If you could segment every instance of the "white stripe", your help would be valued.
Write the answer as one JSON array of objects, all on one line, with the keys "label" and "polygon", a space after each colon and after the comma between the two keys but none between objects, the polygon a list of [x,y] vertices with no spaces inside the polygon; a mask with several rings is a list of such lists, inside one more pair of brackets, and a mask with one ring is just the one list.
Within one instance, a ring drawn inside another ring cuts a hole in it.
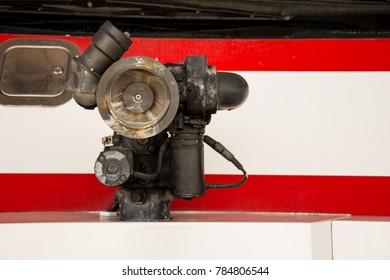
[{"label": "white stripe", "polygon": [[106,135],[110,135],[111,131],[102,120],[97,110],[89,111],[83,109],[72,100],[66,104],[56,107],[29,107],[9,106],[0,108],[0,121],[1,133],[0,146],[2,150],[2,159],[0,165],[0,173],[93,173],[93,166],[98,154],[102,149],[101,138]]},{"label": "white stripe", "polygon": [[[251,174],[287,174],[320,175],[390,175],[390,72],[241,72],[250,85],[250,95],[243,107],[231,112],[219,112],[213,119],[207,131],[231,149]],[[211,153],[207,160],[207,171],[211,173],[227,172],[226,165]]]},{"label": "white stripe", "polygon": [[[248,100],[242,107],[232,111],[222,111],[213,116],[211,123],[206,130],[208,134],[229,148],[244,165],[250,174],[357,175],[390,175],[390,72],[237,72],[246,78],[250,87],[250,94]],[[103,147],[100,140],[102,136],[110,135],[111,131],[103,122],[97,110],[87,111],[78,106],[73,100],[56,108],[0,106],[0,144],[1,150],[0,173],[92,173],[94,161]],[[206,146],[206,173],[228,174],[237,172],[234,167]]]}]

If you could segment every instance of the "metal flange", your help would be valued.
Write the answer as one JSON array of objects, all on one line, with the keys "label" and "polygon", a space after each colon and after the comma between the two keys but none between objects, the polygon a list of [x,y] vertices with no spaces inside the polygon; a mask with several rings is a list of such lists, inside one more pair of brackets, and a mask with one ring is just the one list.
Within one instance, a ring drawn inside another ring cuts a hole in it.
[{"label": "metal flange", "polygon": [[107,125],[120,135],[135,139],[142,139],[151,137],[166,129],[173,120],[177,112],[179,104],[179,92],[177,84],[171,72],[162,64],[151,58],[139,56],[134,56],[123,59],[115,63],[107,69],[101,78],[97,90],[97,104],[100,114]]}]

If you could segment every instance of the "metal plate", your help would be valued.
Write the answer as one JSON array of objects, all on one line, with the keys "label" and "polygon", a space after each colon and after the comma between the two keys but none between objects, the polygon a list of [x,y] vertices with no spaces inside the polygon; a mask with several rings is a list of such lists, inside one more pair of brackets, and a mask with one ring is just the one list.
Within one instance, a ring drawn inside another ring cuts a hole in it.
[{"label": "metal plate", "polygon": [[11,105],[41,105],[52,106],[64,103],[72,98],[71,93],[66,91],[66,84],[68,76],[68,70],[70,62],[74,55],[79,53],[78,48],[70,42],[62,40],[15,39],[7,41],[0,45],[0,78],[0,104]]}]

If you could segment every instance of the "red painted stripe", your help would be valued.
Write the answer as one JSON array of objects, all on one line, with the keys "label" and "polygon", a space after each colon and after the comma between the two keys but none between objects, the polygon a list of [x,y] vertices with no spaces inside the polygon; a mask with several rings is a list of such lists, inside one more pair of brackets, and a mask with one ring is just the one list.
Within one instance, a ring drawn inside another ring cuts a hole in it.
[{"label": "red painted stripe", "polygon": [[[133,44],[125,56],[134,55],[141,55],[156,58],[162,63],[183,61],[187,55],[207,55],[209,64],[216,65],[218,70],[255,71],[390,71],[390,39],[287,39],[183,39],[133,38]],[[83,52],[90,43],[90,38],[82,37],[77,37],[30,35],[20,35],[0,34],[0,42],[13,38],[31,38],[64,39],[75,43]]]},{"label": "red painted stripe", "polygon": [[[209,210],[295,212],[335,213],[346,213],[358,215],[375,215],[390,216],[390,177],[325,176],[288,176],[266,175],[251,175],[247,183],[238,189],[209,190],[204,197],[187,201],[177,198],[172,204],[172,210]],[[100,185],[93,174],[1,174],[0,203],[0,211],[6,212],[19,211],[68,211],[103,210],[112,202],[114,189]],[[209,182],[231,182],[240,178],[235,175],[208,175],[205,179]]]},{"label": "red painted stripe", "polygon": [[1,185],[0,190],[0,211],[6,212],[29,211],[54,211],[101,210],[109,206],[113,200],[113,188],[104,187],[98,183],[96,177],[92,174],[0,174]]},{"label": "red painted stripe", "polygon": [[[251,175],[244,186],[236,189],[214,190],[209,190],[204,197],[189,202],[177,199],[173,204],[173,208],[183,210],[229,210],[252,211],[287,212],[322,213],[344,213],[358,215],[377,215],[390,216],[390,177],[326,176],[301,176],[259,175]],[[238,180],[237,176],[213,176],[206,178],[211,181],[220,182]]]}]

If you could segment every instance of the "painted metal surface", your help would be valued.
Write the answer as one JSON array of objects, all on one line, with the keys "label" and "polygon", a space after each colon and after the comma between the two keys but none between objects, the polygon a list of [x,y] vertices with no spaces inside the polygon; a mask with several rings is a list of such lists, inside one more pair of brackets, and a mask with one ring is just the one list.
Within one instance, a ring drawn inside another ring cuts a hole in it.
[{"label": "painted metal surface", "polygon": [[334,215],[294,214],[289,213],[223,212],[176,212],[172,213],[173,220],[158,223],[132,222],[119,222],[118,216],[106,216],[106,213],[92,212],[16,212],[0,213],[0,260],[15,259],[134,259],[193,259],[245,260],[252,259],[293,260],[298,259],[371,260],[390,260],[390,217]]},{"label": "painted metal surface", "polygon": [[390,217],[369,217],[360,216],[356,217],[352,217],[333,222],[332,228],[333,234],[333,253],[334,259],[339,260],[353,259],[354,260],[369,260],[390,259]]},{"label": "painted metal surface", "polygon": [[[245,166],[250,176],[247,184],[241,188],[219,192],[209,191],[205,197],[188,202],[180,200],[174,202],[173,208],[177,210],[276,211],[299,212],[346,213],[365,215],[390,215],[388,200],[390,193],[390,112],[387,107],[390,102],[390,57],[388,53],[390,39],[262,40],[135,39],[132,48],[124,55],[143,55],[158,59],[161,63],[183,61],[188,54],[206,54],[209,62],[220,70],[238,71],[249,81],[250,95],[244,107],[230,112],[216,115],[206,133],[221,142],[233,152]],[[100,138],[111,133],[101,120],[97,111],[86,112],[72,101],[55,108],[30,107],[0,107],[1,148],[0,175],[0,211],[95,210],[105,209],[111,203],[113,190],[100,185],[93,175],[93,164],[101,148]],[[236,180],[235,170],[210,150],[206,150],[206,172],[208,181],[223,182]],[[41,38],[56,38],[73,42],[83,51],[89,43],[89,38],[58,36],[37,36]],[[27,38],[38,37],[1,34],[0,42],[17,37]],[[21,112],[29,118],[17,119]]]},{"label": "painted metal surface", "polygon": [[183,212],[173,213],[171,221],[158,223],[138,222],[120,223],[94,213],[47,213],[0,213],[0,259],[117,259],[144,259],[162,260],[167,259],[203,259],[237,260],[262,259],[286,260],[293,259],[332,259],[331,240],[331,221],[341,216],[246,213],[209,213]]}]

